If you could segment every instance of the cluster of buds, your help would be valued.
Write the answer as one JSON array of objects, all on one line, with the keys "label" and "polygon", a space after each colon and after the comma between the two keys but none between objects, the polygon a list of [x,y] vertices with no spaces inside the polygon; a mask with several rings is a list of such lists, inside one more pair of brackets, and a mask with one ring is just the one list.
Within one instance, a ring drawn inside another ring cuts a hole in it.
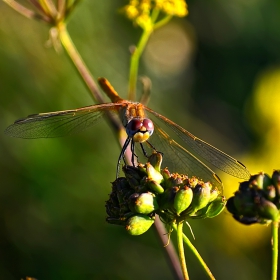
[{"label": "cluster of buds", "polygon": [[112,190],[109,199],[106,203],[106,210],[108,215],[107,222],[124,226],[127,231],[132,235],[139,235],[144,233],[152,226],[156,213],[160,217],[162,221],[168,224],[175,222],[180,222],[190,218],[196,219],[199,218],[211,218],[217,216],[225,207],[226,201],[218,189],[212,187],[209,182],[205,183],[195,177],[190,178],[185,175],[180,175],[176,173],[170,174],[167,168],[161,170],[162,156],[160,153],[153,153],[146,165],[140,164],[138,167],[126,166],[123,169],[125,176],[117,179],[112,184]]},{"label": "cluster of buds", "polygon": [[234,218],[238,221],[244,224],[248,225],[256,223],[266,224],[272,221],[279,221],[280,195],[280,170],[275,170],[270,178],[267,174],[261,173],[254,175],[247,181],[240,183],[239,190],[235,192],[234,196],[229,199],[227,204],[227,208],[230,213],[232,213]]}]

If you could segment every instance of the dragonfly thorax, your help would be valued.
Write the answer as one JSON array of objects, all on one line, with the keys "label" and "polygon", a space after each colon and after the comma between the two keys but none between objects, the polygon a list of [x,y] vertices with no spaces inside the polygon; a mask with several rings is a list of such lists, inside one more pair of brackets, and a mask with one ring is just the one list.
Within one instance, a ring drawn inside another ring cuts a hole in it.
[{"label": "dragonfly thorax", "polygon": [[128,123],[126,127],[126,131],[129,138],[132,138],[134,142],[139,142],[141,143],[147,141],[152,134],[153,134],[154,128],[153,122],[149,119],[145,118],[145,119],[136,118],[132,118]]}]

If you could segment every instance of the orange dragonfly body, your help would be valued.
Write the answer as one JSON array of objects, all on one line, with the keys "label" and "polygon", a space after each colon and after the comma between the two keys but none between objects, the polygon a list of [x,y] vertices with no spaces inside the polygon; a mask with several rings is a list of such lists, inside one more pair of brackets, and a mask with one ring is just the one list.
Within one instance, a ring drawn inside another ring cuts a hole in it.
[{"label": "orange dragonfly body", "polygon": [[[135,144],[139,143],[145,155],[147,155],[143,145],[147,143],[146,147],[150,149],[159,151],[163,153],[163,162],[171,171],[198,177],[205,181],[209,181],[218,189],[222,190],[222,183],[218,176],[206,165],[200,160],[197,156],[201,157],[223,171],[233,176],[243,179],[248,179],[251,175],[244,165],[232,157],[193,135],[182,127],[167,118],[144,105],[138,102],[134,102],[122,99],[104,78],[100,78],[99,81],[105,87],[105,91],[112,102],[88,106],[72,110],[68,110],[30,115],[26,118],[17,120],[14,124],[10,125],[4,132],[10,136],[21,138],[47,138],[58,137],[76,133],[94,125],[100,118],[104,114],[109,112],[118,114],[127,133],[127,138],[123,146],[118,162],[118,166],[129,145],[131,145],[132,159],[133,165],[136,154],[134,150]],[[174,132],[196,156],[175,141],[167,134],[163,128],[164,126]],[[151,118],[147,117],[148,113]]]}]

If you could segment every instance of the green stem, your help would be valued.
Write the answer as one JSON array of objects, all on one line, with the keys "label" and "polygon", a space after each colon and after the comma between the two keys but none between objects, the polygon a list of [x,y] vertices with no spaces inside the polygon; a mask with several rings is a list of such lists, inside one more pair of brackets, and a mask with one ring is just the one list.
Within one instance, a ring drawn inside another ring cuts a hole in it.
[{"label": "green stem", "polygon": [[170,15],[168,15],[166,16],[155,24],[154,26],[154,30],[159,28],[168,23],[172,18],[172,16]]},{"label": "green stem", "polygon": [[153,30],[151,26],[150,28],[145,28],[143,31],[142,35],[138,44],[134,50],[132,52],[130,63],[129,83],[129,88],[128,99],[134,101],[135,99],[136,91],[136,87],[138,72],[139,62],[140,56],[141,56],[149,38]]},{"label": "green stem", "polygon": [[[183,240],[188,247],[193,253],[197,258],[201,265],[204,269],[206,273],[209,277],[209,279],[214,280],[215,280],[215,278],[211,272],[209,268],[202,258],[197,250],[185,234],[183,234]],[[177,231],[176,225],[172,227]]]},{"label": "green stem", "polygon": [[184,251],[183,242],[183,222],[178,222],[177,225],[177,240],[178,246],[179,258],[181,266],[181,267],[183,274],[185,280],[188,280],[189,278],[186,264]]},{"label": "green stem", "polygon": [[273,221],[272,224],[272,274],[271,278],[272,280],[276,280],[277,279],[278,261],[278,231],[279,225],[278,221]]}]

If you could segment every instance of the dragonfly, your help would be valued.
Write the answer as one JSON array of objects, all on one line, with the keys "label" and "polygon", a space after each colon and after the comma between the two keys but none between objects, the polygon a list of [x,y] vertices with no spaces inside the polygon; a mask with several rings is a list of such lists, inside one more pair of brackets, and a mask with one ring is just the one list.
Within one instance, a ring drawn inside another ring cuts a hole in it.
[{"label": "dragonfly", "polygon": [[[25,118],[17,120],[11,125],[6,128],[5,133],[12,137],[32,139],[37,138],[48,138],[65,136],[76,133],[92,126],[98,122],[105,114],[112,113],[118,115],[126,131],[127,136],[118,159],[117,170],[117,178],[120,163],[122,158],[125,160],[125,154],[130,146],[132,158],[132,164],[135,165],[135,161],[138,157],[135,150],[135,145],[139,145],[144,155],[148,157],[148,151],[159,151],[163,153],[163,164],[167,164],[169,171],[171,166],[171,171],[190,176],[195,176],[205,181],[209,181],[214,186],[222,191],[223,185],[218,175],[199,158],[202,158],[217,168],[228,174],[241,179],[249,179],[250,173],[242,163],[211,145],[195,136],[188,131],[166,117],[158,113],[139,102],[129,101],[121,98],[108,81],[104,78],[99,78],[99,83],[112,102],[92,105],[76,109],[29,115]],[[183,147],[166,132],[168,129],[180,139],[187,148]]]}]

